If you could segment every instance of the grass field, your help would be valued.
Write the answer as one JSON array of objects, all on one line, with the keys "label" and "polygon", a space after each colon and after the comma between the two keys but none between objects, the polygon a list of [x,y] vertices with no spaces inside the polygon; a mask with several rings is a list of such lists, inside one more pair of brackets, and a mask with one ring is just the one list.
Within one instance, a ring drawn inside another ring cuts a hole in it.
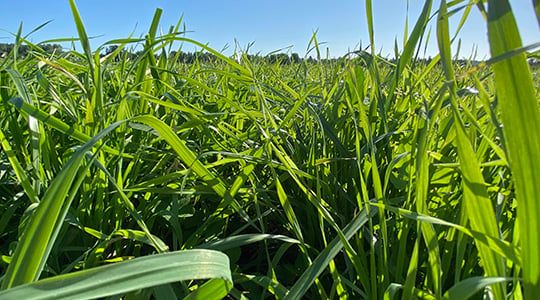
[{"label": "grass field", "polygon": [[[284,63],[243,55],[233,59],[181,34],[180,23],[166,34],[157,35],[161,11],[157,10],[146,38],[114,40],[92,50],[74,1],[70,1],[82,51],[69,51],[50,55],[17,33],[13,52],[0,61],[0,249],[1,299],[222,299],[534,299],[540,292],[540,71],[528,65],[527,58],[538,58],[537,45],[523,45],[507,0],[435,2],[428,0],[395,61],[382,58],[370,48],[337,60],[322,60],[315,35],[311,42],[316,60]],[[479,9],[486,18],[492,59],[479,65],[455,60],[450,46],[456,33],[448,30],[453,10],[464,11],[463,23],[471,9]],[[177,42],[197,45],[217,59],[180,64],[172,53]],[[429,36],[437,40],[440,52],[433,60],[416,59]],[[366,3],[372,45],[374,40],[371,0]],[[33,51],[23,59],[16,54],[19,45],[29,45]],[[436,30],[429,35],[425,26],[432,16],[436,21]],[[137,44],[144,50],[133,57],[126,51]],[[113,53],[99,56],[109,45],[119,45]],[[531,4],[540,17],[540,3],[535,0]]]}]

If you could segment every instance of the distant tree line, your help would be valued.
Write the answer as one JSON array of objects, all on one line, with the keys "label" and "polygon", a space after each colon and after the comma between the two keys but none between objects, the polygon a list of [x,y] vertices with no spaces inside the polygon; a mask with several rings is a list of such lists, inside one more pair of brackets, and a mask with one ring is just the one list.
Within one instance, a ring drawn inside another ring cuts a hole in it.
[{"label": "distant tree line", "polygon": [[[298,53],[286,54],[288,53],[274,53],[266,56],[248,54],[247,58],[252,61],[258,60],[262,60],[272,64],[276,63],[281,64],[295,64],[304,62],[313,63],[317,60],[310,56],[306,58],[300,57]],[[205,63],[212,63],[217,61],[218,57],[211,53],[202,51],[196,52],[182,52],[173,51],[167,54],[168,59],[176,58],[179,63],[191,64],[196,62]],[[52,54],[60,54],[64,52],[63,47],[58,44],[40,44],[39,46],[45,53]],[[118,61],[126,55],[129,60],[133,60],[143,54],[142,50],[134,52],[129,51],[124,47],[114,59]],[[5,58],[14,50],[14,43],[0,43],[0,58]],[[18,57],[23,58],[27,57],[33,48],[25,44],[18,47]],[[364,56],[364,61],[369,60],[370,53],[361,50],[353,52],[353,56],[347,55],[348,58],[360,57]],[[536,55],[531,55],[528,60],[529,64],[533,67],[540,67],[540,58]],[[101,54],[102,57],[110,54],[119,49],[117,45],[107,46]],[[324,63],[343,63],[343,58],[325,58],[320,61]],[[455,62],[463,65],[471,64],[476,65],[481,61],[471,61],[460,59]],[[431,57],[427,58],[419,58],[415,61],[418,63],[429,64],[431,61]],[[388,59],[389,62],[394,64],[397,63],[397,59]],[[159,55],[155,55],[156,59],[159,59]]]},{"label": "distant tree line", "polygon": [[[218,57],[209,52],[182,52],[172,51],[166,55],[171,59],[177,57],[177,61],[181,63],[191,64],[196,62],[196,61],[204,63],[211,63],[217,61]],[[304,61],[304,59],[300,57],[298,53],[293,53],[289,55],[285,53],[278,53],[265,56],[247,54],[247,58],[251,60],[256,59],[263,59],[271,63],[289,64],[294,63],[299,63]],[[129,60],[140,56],[143,52],[142,50],[134,52],[129,52],[123,48],[117,58],[127,55]],[[113,45],[106,48],[102,56],[109,55],[118,49],[118,45]],[[309,63],[315,60],[309,56],[308,61]],[[156,59],[158,59],[160,55],[156,55]]]},{"label": "distant tree line", "polygon": [[[211,53],[202,51],[196,52],[182,52],[173,51],[167,54],[168,58],[171,59],[177,57],[177,61],[181,63],[191,64],[196,62],[209,63],[217,61],[218,57]],[[291,55],[284,53],[278,53],[265,56],[255,55],[247,55],[248,59],[263,59],[270,63],[278,63],[283,64],[300,63],[304,61],[304,58],[301,58],[298,53],[292,53]],[[45,53],[52,54],[52,53],[59,54],[63,53],[64,51],[62,46],[58,44],[40,44],[39,46]],[[129,60],[133,60],[143,54],[142,50],[131,52],[124,48],[116,55],[115,60],[119,60],[126,55]],[[14,50],[14,43],[0,43],[0,58],[5,58]],[[17,52],[18,58],[24,58],[28,56],[32,50],[32,47],[25,45],[19,45]],[[104,49],[101,54],[102,57],[110,54],[118,49],[118,45],[111,45]],[[308,57],[306,62],[310,63],[316,61],[312,57]],[[156,55],[156,59],[158,59],[160,55]]]},{"label": "distant tree line", "polygon": [[[43,51],[50,54],[54,53],[58,54],[63,52],[63,47],[58,44],[44,44],[39,46]],[[12,43],[0,43],[0,57],[5,57],[13,51],[15,45]],[[19,58],[25,58],[29,54],[32,49],[29,45],[19,45],[17,52]]]}]

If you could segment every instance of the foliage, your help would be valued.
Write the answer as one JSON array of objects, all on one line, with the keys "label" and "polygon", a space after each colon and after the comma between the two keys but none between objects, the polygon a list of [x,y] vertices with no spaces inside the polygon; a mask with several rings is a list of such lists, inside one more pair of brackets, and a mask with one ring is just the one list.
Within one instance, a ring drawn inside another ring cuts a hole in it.
[{"label": "foliage", "polygon": [[[131,299],[209,298],[260,299],[414,299],[483,299],[528,299],[540,293],[538,267],[538,176],[540,144],[539,114],[540,76],[527,65],[527,52],[535,47],[521,45],[508,0],[472,1],[441,1],[439,6],[428,0],[409,37],[394,59],[384,59],[373,48],[355,52],[340,59],[322,59],[316,36],[311,39],[312,50],[303,60],[298,55],[276,54],[266,57],[241,52],[233,59],[183,35],[180,22],[166,34],[156,35],[161,12],[158,8],[146,37],[114,40],[92,50],[74,1],[70,1],[83,51],[47,51],[17,36],[12,52],[30,46],[29,55],[0,60],[0,198],[0,273],[2,277],[0,297],[86,298]],[[472,8],[485,14],[493,58],[485,62],[452,60],[451,46],[459,32],[450,32],[448,20],[463,11],[462,24]],[[427,28],[433,6],[440,54],[430,60],[415,57],[429,35]],[[201,47],[201,53],[189,57],[173,47],[178,41]],[[372,45],[375,39],[370,0],[366,4]],[[529,52],[529,62],[538,55]]]}]

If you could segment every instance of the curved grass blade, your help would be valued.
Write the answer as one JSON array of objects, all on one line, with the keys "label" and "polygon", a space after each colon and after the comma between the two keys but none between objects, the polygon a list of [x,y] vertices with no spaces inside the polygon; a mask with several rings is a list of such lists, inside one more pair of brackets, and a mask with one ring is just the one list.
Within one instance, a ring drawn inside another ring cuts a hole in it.
[{"label": "curved grass blade", "polygon": [[457,300],[468,299],[481,290],[489,286],[494,284],[508,282],[516,279],[504,277],[472,277],[464,280],[458,283],[444,293],[444,298],[450,300]]},{"label": "curved grass blade", "polygon": [[[98,160],[93,160],[94,164],[107,176],[110,182],[117,190],[120,196],[121,202],[125,208],[132,216],[143,231],[146,237],[151,243],[152,247],[153,245],[158,252],[168,251],[167,245],[162,241],[158,238],[151,234],[147,226],[142,217],[136,209],[132,202],[129,199],[122,189],[118,184],[115,179],[110,173]],[[136,231],[132,231],[133,236]],[[118,122],[121,124],[122,122]]]},{"label": "curved grass blade", "polygon": [[172,148],[187,167],[192,169],[204,182],[213,189],[216,194],[223,198],[223,201],[218,208],[216,212],[221,210],[225,206],[231,204],[244,220],[249,220],[249,216],[247,214],[234,199],[234,196],[231,191],[221,179],[213,175],[208,169],[186,145],[184,141],[179,138],[173,130],[162,121],[151,115],[143,115],[132,118],[131,121],[140,122],[153,128]]},{"label": "curved grass blade", "polygon": [[398,62],[398,66],[396,74],[396,81],[398,80],[402,73],[405,68],[405,66],[409,64],[414,54],[414,51],[417,46],[418,42],[425,31],[425,28],[429,19],[432,4],[432,0],[427,0],[429,1],[425,1],[421,14],[418,19],[416,23],[410,36],[408,37],[407,42]]},{"label": "curved grass blade", "polygon": [[210,249],[223,251],[228,249],[235,248],[249,244],[269,240],[274,240],[294,244],[299,244],[300,241],[283,235],[261,234],[242,234],[210,242],[196,246],[195,248],[200,249]]},{"label": "curved grass blade", "polygon": [[145,115],[141,116],[133,117],[132,121],[139,122],[152,127],[166,142],[170,144],[174,151],[179,155],[180,159],[209,185],[219,196],[224,197],[226,194],[227,189],[222,181],[214,176],[197,158],[197,156],[186,146],[184,141],[180,140],[173,130],[162,121],[150,115]]},{"label": "curved grass blade", "polygon": [[[517,214],[522,252],[523,262],[523,282],[525,299],[532,299],[540,295],[540,257],[537,252],[540,247],[540,196],[540,137],[540,111],[530,70],[526,60],[526,54],[520,54],[494,64],[495,86],[500,105],[509,163],[512,171],[518,208]],[[498,56],[523,46],[513,13],[507,0],[489,0],[488,5],[488,34],[492,56]],[[538,0],[535,4],[538,13]]]},{"label": "curved grass blade", "polygon": [[[417,47],[418,43],[425,32],[425,29],[429,19],[433,0],[426,0],[423,7],[422,11],[415,25],[411,34],[408,38],[405,47],[398,60],[398,64],[393,79],[391,88],[389,93],[392,95],[396,89],[399,82],[399,79],[406,67],[411,61],[414,55],[414,51]],[[386,112],[388,110],[395,100],[395,95],[394,98],[386,103]]]},{"label": "curved grass blade", "polygon": [[[27,103],[20,98],[16,97],[9,100],[8,102],[24,112],[29,115],[59,131],[67,135],[72,137],[77,140],[85,143],[91,140],[91,137],[73,127],[68,125],[59,119]],[[103,150],[110,153],[116,155],[120,155],[119,151],[108,146],[104,144]],[[132,156],[128,154],[122,153],[123,156],[132,158]]]},{"label": "curved grass blade", "polygon": [[[427,214],[429,185],[429,163],[428,152],[429,138],[428,131],[429,125],[426,119],[419,117],[416,126],[417,143],[416,164],[415,168],[416,180],[415,198],[417,212]],[[442,294],[441,287],[441,276],[442,272],[441,267],[440,249],[435,229],[431,224],[423,223],[418,224],[417,228],[421,233],[426,245],[428,252],[428,256],[433,283],[433,287],[438,300]]]},{"label": "curved grass blade", "polygon": [[65,218],[71,203],[85,175],[81,175],[73,185],[86,153],[88,151],[107,134],[124,122],[117,122],[102,131],[89,141],[76,150],[72,156],[52,182],[25,228],[13,255],[2,282],[1,289],[6,289],[37,280],[39,277]]},{"label": "curved grass blade", "polygon": [[202,279],[214,279],[200,287],[200,294],[205,295],[205,299],[223,299],[232,287],[232,279],[229,267],[229,258],[221,252],[210,250],[185,250],[180,251],[148,256],[68,274],[49,278],[0,292],[0,299],[91,299],[121,294],[132,291],[178,281]]},{"label": "curved grass blade", "polygon": [[440,219],[427,215],[400,208],[397,208],[387,205],[375,203],[371,203],[371,205],[387,210],[409,219],[422,222],[430,223],[434,225],[440,225],[454,228],[476,240],[479,243],[484,245],[500,255],[505,257],[510,261],[518,265],[522,265],[522,259],[519,250],[519,248],[507,242],[496,237],[489,236],[482,232],[471,230],[466,227]]}]

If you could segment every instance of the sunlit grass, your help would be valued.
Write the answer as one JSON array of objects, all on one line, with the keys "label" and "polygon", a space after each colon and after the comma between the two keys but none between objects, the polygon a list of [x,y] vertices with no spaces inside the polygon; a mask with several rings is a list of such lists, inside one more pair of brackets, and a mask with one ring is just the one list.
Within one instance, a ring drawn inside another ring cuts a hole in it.
[{"label": "sunlit grass", "polygon": [[[0,236],[1,298],[14,299],[40,295],[44,299],[102,297],[136,299],[207,298],[260,299],[458,299],[490,297],[494,299],[531,299],[540,293],[538,266],[538,196],[540,157],[539,75],[526,64],[527,56],[539,58],[534,46],[522,45],[507,1],[436,3],[428,0],[396,60],[381,57],[372,48],[337,60],[322,60],[315,34],[311,40],[312,52],[318,59],[293,62],[266,59],[242,54],[232,59],[180,33],[180,22],[166,34],[157,35],[162,10],[157,10],[147,36],[140,39],[128,38],[109,42],[93,50],[75,3],[70,1],[82,50],[50,54],[16,34],[16,47],[26,43],[33,49],[29,56],[19,59],[14,52],[0,62],[0,143]],[[478,9],[485,15],[493,59],[480,65],[452,60],[452,38],[460,33],[448,30],[454,9],[465,12],[462,24],[471,9]],[[176,42],[191,43],[214,55],[212,61],[178,62]],[[415,57],[429,37],[436,38],[441,53],[430,61]],[[377,44],[371,1],[366,2],[371,43]],[[426,24],[434,19],[437,32],[429,33]],[[109,45],[119,45],[112,53],[99,56]],[[128,53],[137,44],[141,52]]]}]

